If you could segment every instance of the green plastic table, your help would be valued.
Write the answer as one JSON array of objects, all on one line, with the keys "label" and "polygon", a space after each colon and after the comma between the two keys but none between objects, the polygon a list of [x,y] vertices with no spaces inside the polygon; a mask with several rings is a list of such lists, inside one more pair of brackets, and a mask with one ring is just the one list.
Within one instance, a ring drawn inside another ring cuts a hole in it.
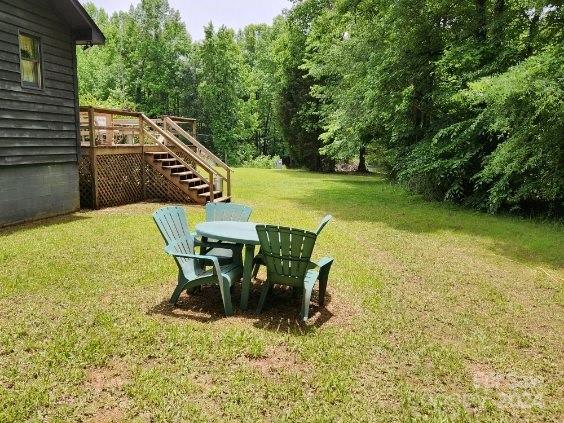
[{"label": "green plastic table", "polygon": [[242,290],[240,307],[243,311],[247,309],[250,291],[253,262],[255,251],[255,247],[260,244],[256,230],[256,223],[244,222],[222,221],[215,221],[201,223],[196,225],[196,233],[203,238],[235,243],[244,245],[245,252],[243,266],[243,273]]}]

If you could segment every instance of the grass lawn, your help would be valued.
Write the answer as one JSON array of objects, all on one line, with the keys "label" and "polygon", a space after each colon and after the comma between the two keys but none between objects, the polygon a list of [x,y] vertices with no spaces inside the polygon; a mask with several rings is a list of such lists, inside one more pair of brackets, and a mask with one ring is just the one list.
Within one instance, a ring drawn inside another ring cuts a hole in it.
[{"label": "grass lawn", "polygon": [[[480,214],[422,200],[377,177],[325,175],[302,172],[239,169],[234,176],[235,200],[254,206],[253,221],[313,228],[326,212],[336,217],[320,238],[314,256],[332,255],[336,259],[329,282],[329,303],[324,310],[314,305],[307,325],[297,323],[298,303],[282,290],[272,296],[263,315],[237,312],[234,318],[224,318],[218,289],[208,288],[193,297],[184,297],[176,310],[166,304],[175,284],[176,264],[163,253],[163,242],[150,216],[159,204],[141,204],[72,215],[0,231],[0,421],[268,421],[515,420],[563,421],[564,415],[563,293],[564,269],[564,230],[562,226]],[[188,207],[191,225],[204,219],[202,208]],[[257,305],[258,287],[251,296],[251,308]]]}]

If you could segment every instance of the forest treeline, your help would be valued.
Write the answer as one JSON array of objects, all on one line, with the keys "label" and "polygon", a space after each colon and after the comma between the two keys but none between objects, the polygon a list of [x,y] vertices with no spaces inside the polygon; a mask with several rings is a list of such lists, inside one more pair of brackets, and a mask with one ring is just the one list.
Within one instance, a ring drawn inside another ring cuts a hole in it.
[{"label": "forest treeline", "polygon": [[563,1],[500,0],[297,0],[270,25],[250,25],[237,33],[227,28],[205,27],[205,40],[193,43],[178,12],[170,7],[167,0],[142,0],[137,6],[110,16],[88,3],[87,8],[107,37],[107,45],[78,51],[79,78],[81,103],[139,109],[152,116],[167,114],[197,117],[202,140],[231,164],[239,164],[260,156],[281,156],[289,166],[331,171],[337,163],[357,163],[360,172],[371,166],[386,172],[390,178],[429,198],[465,205],[490,212],[511,212],[559,216],[564,208],[564,11]]}]

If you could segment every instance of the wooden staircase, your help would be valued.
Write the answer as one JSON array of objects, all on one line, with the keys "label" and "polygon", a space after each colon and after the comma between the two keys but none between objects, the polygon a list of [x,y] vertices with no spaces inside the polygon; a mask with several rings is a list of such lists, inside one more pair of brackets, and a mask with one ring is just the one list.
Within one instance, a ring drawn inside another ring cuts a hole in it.
[{"label": "wooden staircase", "polygon": [[183,161],[171,153],[165,151],[163,152],[149,152],[145,153],[145,160],[156,171],[165,177],[190,198],[190,200],[198,204],[204,204],[210,202],[230,202],[232,197],[224,196],[222,190],[214,190],[212,195],[210,188],[210,184],[203,179],[193,168],[189,167],[182,163]]},{"label": "wooden staircase", "polygon": [[[142,114],[142,130],[145,140],[161,147],[160,151],[144,152],[144,159],[154,169],[185,194],[190,202],[202,205],[211,202],[231,202],[231,168],[218,158],[200,143],[190,134],[180,127],[172,118],[166,117],[161,120],[151,120]],[[227,190],[223,190],[226,183]],[[220,169],[225,172],[220,174]],[[182,137],[183,141],[178,137]]]}]

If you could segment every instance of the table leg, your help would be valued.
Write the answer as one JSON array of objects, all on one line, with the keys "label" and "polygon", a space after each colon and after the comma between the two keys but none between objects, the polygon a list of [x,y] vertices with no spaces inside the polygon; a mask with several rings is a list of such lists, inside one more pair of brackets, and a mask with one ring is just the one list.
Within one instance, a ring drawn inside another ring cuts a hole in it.
[{"label": "table leg", "polygon": [[245,247],[245,254],[243,268],[243,274],[242,287],[241,300],[240,307],[242,311],[247,309],[251,285],[251,280],[255,247],[254,245],[247,244]]},{"label": "table leg", "polygon": [[[207,249],[202,245],[200,247],[200,253],[201,255],[205,255],[207,253]],[[204,244],[208,242],[208,238],[206,237],[201,237],[201,241],[203,245]]]}]

